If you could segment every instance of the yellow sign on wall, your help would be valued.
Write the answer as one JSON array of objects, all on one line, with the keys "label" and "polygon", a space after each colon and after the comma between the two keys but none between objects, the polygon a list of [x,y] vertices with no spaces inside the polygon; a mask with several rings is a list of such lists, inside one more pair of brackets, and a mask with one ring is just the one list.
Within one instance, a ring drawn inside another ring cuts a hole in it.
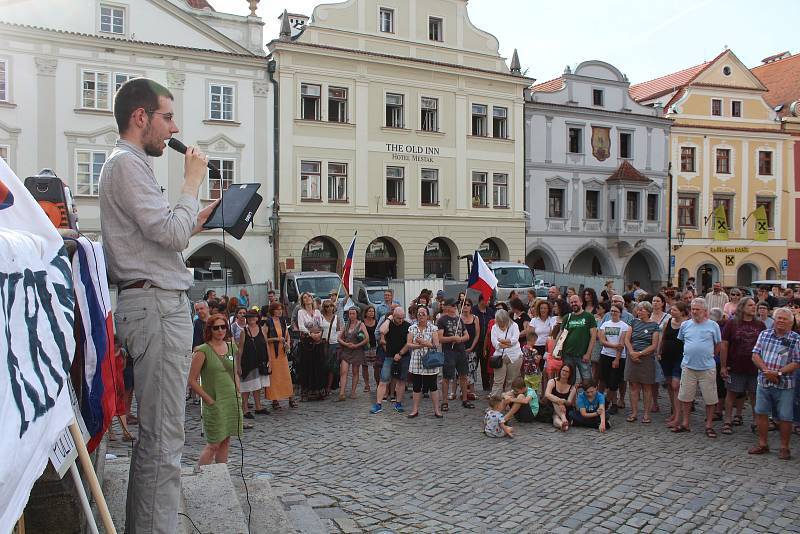
[{"label": "yellow sign on wall", "polygon": [[728,267],[735,266],[735,256],[733,255],[726,255],[725,258],[725,266]]}]

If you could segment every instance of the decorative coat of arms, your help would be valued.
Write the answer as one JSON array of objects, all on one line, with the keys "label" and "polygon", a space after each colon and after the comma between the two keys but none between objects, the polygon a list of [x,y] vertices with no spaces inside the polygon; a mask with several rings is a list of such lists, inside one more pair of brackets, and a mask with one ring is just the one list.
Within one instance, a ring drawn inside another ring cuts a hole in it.
[{"label": "decorative coat of arms", "polygon": [[592,133],[591,140],[592,152],[595,158],[599,161],[604,161],[610,156],[610,128],[604,127],[592,126]]}]

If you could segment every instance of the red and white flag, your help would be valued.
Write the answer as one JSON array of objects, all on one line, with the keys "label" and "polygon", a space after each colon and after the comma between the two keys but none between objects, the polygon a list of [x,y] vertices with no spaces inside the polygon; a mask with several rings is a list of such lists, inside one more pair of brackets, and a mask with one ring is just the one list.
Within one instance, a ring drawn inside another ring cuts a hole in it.
[{"label": "red and white flag", "polygon": [[344,262],[342,274],[342,283],[347,295],[351,295],[353,286],[353,263],[357,232],[354,235]]},{"label": "red and white flag", "polygon": [[489,303],[494,289],[498,285],[498,280],[481,256],[478,251],[475,251],[470,275],[468,282],[468,288],[479,291],[483,295],[485,302]]}]

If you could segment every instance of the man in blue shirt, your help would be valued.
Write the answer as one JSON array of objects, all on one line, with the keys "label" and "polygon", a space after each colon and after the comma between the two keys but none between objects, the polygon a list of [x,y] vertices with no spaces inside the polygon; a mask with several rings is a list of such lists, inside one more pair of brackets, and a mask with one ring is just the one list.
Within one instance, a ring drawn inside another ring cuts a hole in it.
[{"label": "man in blue shirt", "polygon": [[589,381],[577,395],[575,408],[572,412],[573,425],[599,429],[598,430],[602,433],[611,427],[606,419],[605,404],[605,396],[597,391],[597,384],[593,381]]},{"label": "man in blue shirt", "polygon": [[399,302],[393,300],[394,293],[392,289],[386,289],[384,292],[384,301],[376,306],[376,317],[380,318],[385,316],[392,311],[392,304],[396,304],[399,305]]},{"label": "man in blue shirt", "polygon": [[691,319],[681,324],[678,334],[678,339],[684,342],[684,351],[682,363],[682,371],[678,396],[680,413],[675,420],[680,422],[673,428],[673,432],[684,432],[689,430],[689,417],[691,406],[699,385],[706,407],[705,433],[707,437],[716,439],[717,435],[713,427],[714,408],[718,401],[716,382],[716,363],[714,357],[721,349],[721,333],[717,323],[709,320],[704,298],[694,298],[691,303]]}]

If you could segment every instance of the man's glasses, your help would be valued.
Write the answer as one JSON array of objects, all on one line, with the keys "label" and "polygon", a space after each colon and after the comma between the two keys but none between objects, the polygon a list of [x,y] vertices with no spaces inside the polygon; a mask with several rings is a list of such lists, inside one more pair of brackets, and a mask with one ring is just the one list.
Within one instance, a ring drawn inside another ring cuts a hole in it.
[{"label": "man's glasses", "polygon": [[146,112],[150,115],[156,114],[157,115],[161,115],[167,123],[168,122],[172,122],[174,118],[174,113],[170,112],[171,113],[166,113],[160,112],[153,110],[146,110]]},{"label": "man's glasses", "polygon": [[227,328],[228,327],[224,324],[219,324],[221,325],[215,325],[211,327],[211,330],[217,331],[218,330],[226,330]]}]

